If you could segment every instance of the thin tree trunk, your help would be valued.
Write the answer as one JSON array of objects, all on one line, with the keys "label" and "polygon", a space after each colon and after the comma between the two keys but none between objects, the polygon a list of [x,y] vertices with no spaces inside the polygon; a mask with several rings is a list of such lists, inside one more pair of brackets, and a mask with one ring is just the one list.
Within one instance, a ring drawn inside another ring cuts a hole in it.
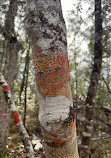
[{"label": "thin tree trunk", "polygon": [[[6,14],[5,27],[4,25],[3,35],[5,39],[5,51],[6,57],[4,69],[4,75],[7,80],[7,81],[10,86],[12,92],[13,90],[14,80],[16,76],[16,68],[17,62],[18,52],[20,48],[20,46],[15,34],[14,25],[15,15],[16,17],[17,11],[17,0],[10,0],[9,9]],[[0,154],[1,158],[3,155],[5,158],[6,150],[6,146],[8,134],[8,130],[10,119],[10,114],[9,109],[1,92],[0,94],[0,128]],[[0,93],[1,91],[1,89],[0,88]]]},{"label": "thin tree trunk", "polygon": [[88,90],[87,97],[85,102],[86,106],[86,121],[84,131],[82,137],[82,143],[81,147],[80,156],[82,158],[89,158],[90,152],[90,147],[91,139],[93,131],[93,126],[94,114],[94,110],[95,98],[97,90],[98,82],[100,76],[102,60],[102,24],[101,7],[101,0],[95,0],[95,37],[94,54],[94,62],[93,69],[91,75],[90,84]]},{"label": "thin tree trunk", "polygon": [[39,118],[44,139],[44,145],[47,158],[78,158],[77,142],[76,137],[76,128],[74,114],[73,109],[72,98],[69,80],[69,69],[67,52],[66,29],[62,13],[61,7],[60,0],[37,0],[39,1],[31,0],[27,0],[27,9],[26,26],[27,34],[28,34],[33,53],[33,57],[35,69],[35,73],[37,85],[39,101]]},{"label": "thin tree trunk", "polygon": [[24,104],[25,102],[24,109],[24,114],[23,123],[25,127],[26,118],[27,104],[27,92],[28,82],[29,68],[30,59],[29,54],[29,50],[27,51],[26,62],[26,71],[25,84],[25,91]]},{"label": "thin tree trunk", "polygon": [[20,104],[21,106],[21,96],[25,86],[25,80],[26,76],[25,78],[26,72],[27,62],[26,64],[27,60],[27,56],[26,55],[25,62],[25,67],[23,73],[23,78],[21,83],[19,95]]},{"label": "thin tree trunk", "polygon": [[4,72],[4,76],[7,80],[10,86],[11,90],[12,91],[14,87],[14,81],[16,78],[16,69],[18,57],[18,53],[20,49],[20,45],[21,46],[16,36],[15,29],[15,25],[14,25],[16,14],[17,16],[18,5],[17,7],[18,3],[17,5],[18,0],[10,0],[10,3],[8,12],[6,14],[6,18],[5,23],[4,30],[3,34],[5,39],[5,52],[6,56],[4,69],[3,74]]},{"label": "thin tree trunk", "polygon": [[23,125],[21,118],[19,114],[15,105],[15,103],[12,97],[10,89],[2,74],[0,72],[0,84],[3,88],[3,91],[5,96],[6,102],[7,102],[13,118],[14,120],[15,125],[16,125],[19,132],[19,134],[23,142],[26,152],[27,158],[34,158],[34,154],[33,156],[34,153],[32,145],[30,141],[29,136]]}]

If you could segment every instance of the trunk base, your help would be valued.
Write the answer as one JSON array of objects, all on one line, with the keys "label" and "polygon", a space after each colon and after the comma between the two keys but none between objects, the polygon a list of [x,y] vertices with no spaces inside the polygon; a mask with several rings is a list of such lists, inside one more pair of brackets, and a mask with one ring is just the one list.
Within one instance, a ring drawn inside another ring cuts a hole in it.
[{"label": "trunk base", "polygon": [[54,145],[50,145],[47,143],[44,144],[45,149],[46,153],[46,158],[79,158],[78,153],[77,143],[76,134],[76,127],[74,130],[74,135],[73,139],[72,139],[69,141],[67,141],[63,143],[51,143]]}]

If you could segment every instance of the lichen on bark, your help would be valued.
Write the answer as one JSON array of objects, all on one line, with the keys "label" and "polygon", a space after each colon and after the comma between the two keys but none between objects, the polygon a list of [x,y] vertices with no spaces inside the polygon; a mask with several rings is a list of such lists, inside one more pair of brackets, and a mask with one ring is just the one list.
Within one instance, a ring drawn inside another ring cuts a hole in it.
[{"label": "lichen on bark", "polygon": [[[74,125],[74,118],[70,117],[70,109],[73,108],[72,104],[72,100],[70,84],[69,69],[68,60],[67,47],[66,32],[66,28],[62,13],[60,0],[37,0],[39,1],[31,0],[27,0],[27,6],[26,25],[25,23],[27,34],[28,34],[33,53],[33,58],[35,69],[35,73],[37,85],[39,101],[39,119],[40,121],[45,143],[46,157],[65,158],[65,157],[70,158],[78,158],[77,144],[76,135],[76,129]],[[33,8],[31,6],[33,2]]]}]

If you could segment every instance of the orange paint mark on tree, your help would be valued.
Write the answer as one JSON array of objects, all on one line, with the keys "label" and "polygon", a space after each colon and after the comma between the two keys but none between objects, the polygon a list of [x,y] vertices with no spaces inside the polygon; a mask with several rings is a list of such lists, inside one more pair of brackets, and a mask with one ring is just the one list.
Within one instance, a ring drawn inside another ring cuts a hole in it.
[{"label": "orange paint mark on tree", "polygon": [[3,85],[3,91],[10,91],[9,87],[7,86],[9,85],[5,85],[4,87]]},{"label": "orange paint mark on tree", "polygon": [[70,125],[71,130],[72,129],[75,128],[76,124],[76,123],[75,119]]},{"label": "orange paint mark on tree", "polygon": [[63,143],[73,140],[73,137],[75,140],[76,130],[76,120],[75,120],[71,122],[72,123],[67,126],[65,131],[61,130],[62,131],[58,130],[60,131],[56,131],[56,133],[52,134],[45,131],[44,137],[46,142],[50,142],[48,141],[52,142],[57,143]]},{"label": "orange paint mark on tree", "polygon": [[18,112],[19,111],[12,111],[12,116],[14,120],[14,122],[16,125],[21,122],[20,116]]},{"label": "orange paint mark on tree", "polygon": [[67,142],[73,139],[75,132],[74,134],[74,129],[69,129],[67,134],[67,131],[64,136],[60,136],[59,138],[59,135],[56,139],[56,136],[54,139],[54,136],[50,135],[45,135],[45,139],[48,140],[49,140],[56,143],[62,143]]},{"label": "orange paint mark on tree", "polygon": [[62,143],[62,141],[60,140],[53,140],[53,142],[58,143]]},{"label": "orange paint mark on tree", "polygon": [[67,90],[63,88],[62,90],[62,86],[63,87],[68,83],[69,85],[69,74],[68,59],[67,54],[63,54],[63,53],[59,51],[55,53],[53,52],[49,52],[48,55],[43,54],[41,50],[40,50],[38,46],[35,46],[35,48],[33,52],[34,62],[36,74],[36,81],[41,94],[41,95],[46,96],[55,96],[59,94],[60,95],[64,95],[68,97]]}]

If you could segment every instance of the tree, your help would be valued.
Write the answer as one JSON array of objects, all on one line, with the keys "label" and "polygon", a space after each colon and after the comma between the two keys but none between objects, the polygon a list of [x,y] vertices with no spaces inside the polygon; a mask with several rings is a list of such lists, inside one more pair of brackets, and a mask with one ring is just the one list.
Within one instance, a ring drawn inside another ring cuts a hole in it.
[{"label": "tree", "polygon": [[[20,49],[20,44],[17,39],[14,26],[15,27],[14,23],[17,12],[17,0],[10,0],[9,8],[6,14],[5,23],[5,24],[2,31],[2,36],[4,37],[5,41],[5,49],[4,53],[5,57],[5,64],[3,72],[6,79],[9,85],[10,85],[11,91],[13,91],[14,85],[14,80],[16,77],[16,68],[18,56],[18,53]],[[10,115],[8,107],[6,102],[2,95],[1,97],[2,92],[0,95],[0,114],[1,112],[0,118],[1,116],[0,123],[0,127],[3,127],[1,128],[0,129],[0,155],[1,157],[5,155],[6,153],[6,146],[8,134],[9,120],[10,122]],[[5,115],[6,114],[8,115]]]},{"label": "tree", "polygon": [[21,117],[15,105],[15,103],[12,97],[10,89],[7,83],[4,78],[4,77],[0,72],[0,85],[2,86],[5,98],[11,112],[12,116],[14,120],[15,125],[16,125],[19,132],[19,134],[23,142],[26,152],[27,158],[34,158],[34,153],[33,148],[31,142],[29,138],[29,136],[25,128],[24,127],[24,126],[22,122]]},{"label": "tree", "polygon": [[25,91],[24,104],[25,102],[24,109],[24,114],[23,123],[25,127],[26,119],[27,105],[27,91],[28,83],[29,69],[30,58],[29,53],[29,49],[27,52],[25,65],[24,72],[24,81],[22,82],[25,82]]},{"label": "tree", "polygon": [[76,137],[76,129],[74,113],[72,102],[71,90],[69,80],[69,71],[67,51],[66,30],[61,8],[60,0],[43,0],[41,1],[27,0],[27,6],[26,27],[27,33],[29,37],[31,48],[32,46],[34,64],[35,68],[35,72],[39,101],[39,118],[44,139],[44,144],[46,153],[46,157],[53,157],[60,158],[58,157],[66,158],[64,157],[71,158],[78,158],[77,142]]},{"label": "tree", "polygon": [[95,36],[94,53],[94,60],[93,69],[91,74],[90,83],[88,90],[87,97],[85,102],[86,108],[86,121],[84,130],[83,134],[82,139],[81,153],[80,154],[81,158],[89,158],[90,152],[90,144],[93,131],[94,112],[94,108],[95,100],[97,89],[99,78],[101,70],[102,60],[102,24],[101,7],[101,0],[95,0]]}]

